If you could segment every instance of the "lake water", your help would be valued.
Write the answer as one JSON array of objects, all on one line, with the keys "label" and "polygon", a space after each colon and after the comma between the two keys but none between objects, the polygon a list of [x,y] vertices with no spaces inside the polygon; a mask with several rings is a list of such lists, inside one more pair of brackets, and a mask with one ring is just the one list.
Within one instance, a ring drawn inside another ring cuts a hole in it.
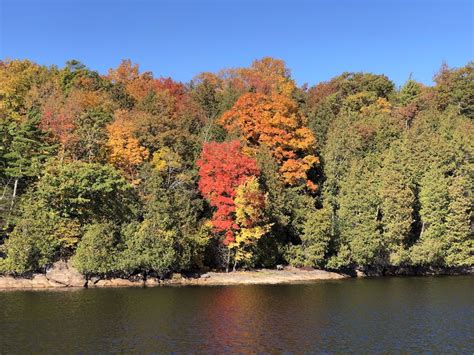
[{"label": "lake water", "polygon": [[356,279],[295,285],[204,287],[164,287],[144,289],[87,289],[64,291],[12,291],[0,292],[0,353],[20,353],[161,352],[311,352],[449,352],[474,353],[474,277],[470,276],[452,277],[390,278]]}]

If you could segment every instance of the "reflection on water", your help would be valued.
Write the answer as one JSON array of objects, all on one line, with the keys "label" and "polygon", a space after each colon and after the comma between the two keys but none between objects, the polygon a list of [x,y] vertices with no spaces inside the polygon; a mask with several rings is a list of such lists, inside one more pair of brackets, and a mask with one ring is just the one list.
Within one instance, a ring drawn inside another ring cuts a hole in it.
[{"label": "reflection on water", "polygon": [[457,277],[395,278],[331,281],[297,285],[211,287],[166,287],[150,289],[95,289],[64,292],[34,291],[0,292],[0,353],[21,352],[153,352],[280,352],[284,351],[307,352],[339,352],[344,351],[369,352],[459,352],[472,353],[474,349],[474,276]]}]

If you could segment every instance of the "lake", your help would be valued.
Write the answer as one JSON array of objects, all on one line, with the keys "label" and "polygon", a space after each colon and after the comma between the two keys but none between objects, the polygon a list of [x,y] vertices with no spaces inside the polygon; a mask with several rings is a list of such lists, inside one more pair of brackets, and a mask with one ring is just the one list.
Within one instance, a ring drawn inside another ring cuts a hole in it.
[{"label": "lake", "polygon": [[26,353],[155,352],[348,352],[449,352],[474,353],[474,276],[453,276],[448,277],[420,277],[355,279],[336,281],[323,281],[309,284],[196,287],[163,287],[143,289],[90,289],[43,291],[0,291],[0,353]]}]

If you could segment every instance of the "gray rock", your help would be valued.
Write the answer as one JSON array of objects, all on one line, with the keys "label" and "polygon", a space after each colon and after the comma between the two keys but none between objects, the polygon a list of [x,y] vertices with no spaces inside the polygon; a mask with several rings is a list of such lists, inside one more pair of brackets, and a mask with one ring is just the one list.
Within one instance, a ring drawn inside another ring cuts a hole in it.
[{"label": "gray rock", "polygon": [[51,266],[46,272],[45,276],[49,281],[61,284],[67,287],[85,287],[87,282],[84,276],[80,273],[68,262],[62,261],[58,261]]}]

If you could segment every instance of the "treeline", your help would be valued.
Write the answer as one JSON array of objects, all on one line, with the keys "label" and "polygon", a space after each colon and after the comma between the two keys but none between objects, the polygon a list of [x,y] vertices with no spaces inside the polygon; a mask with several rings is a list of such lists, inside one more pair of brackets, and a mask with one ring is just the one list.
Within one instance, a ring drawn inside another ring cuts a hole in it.
[{"label": "treeline", "polygon": [[41,66],[28,61],[12,60],[0,61],[0,273],[21,274],[41,270],[59,259],[70,259],[81,272],[90,275],[130,275],[141,273],[164,276],[172,272],[207,267],[223,269],[265,267],[287,264],[339,270],[354,269],[386,270],[407,267],[449,268],[474,265],[472,156],[473,150],[474,86],[473,62],[455,70],[443,65],[434,79],[436,85],[430,88],[410,79],[399,89],[386,76],[366,73],[346,73],[310,88],[296,85],[283,61],[265,57],[246,68],[229,69],[214,73],[202,73],[186,85],[142,71],[128,60],[103,76],[76,61],[67,62],[64,68]]}]

